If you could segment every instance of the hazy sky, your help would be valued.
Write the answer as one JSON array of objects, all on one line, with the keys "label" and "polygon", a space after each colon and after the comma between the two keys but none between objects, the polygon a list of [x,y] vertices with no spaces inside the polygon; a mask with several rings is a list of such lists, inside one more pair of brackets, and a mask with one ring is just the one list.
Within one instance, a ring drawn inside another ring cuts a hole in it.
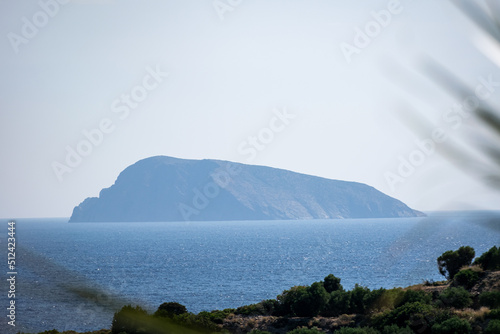
[{"label": "hazy sky", "polygon": [[[463,138],[477,126],[452,111],[456,99],[422,73],[422,60],[429,56],[444,65],[474,90],[483,80],[500,81],[500,70],[481,50],[499,51],[493,45],[478,39],[480,30],[448,1],[263,0],[117,1],[26,1],[0,0],[0,154],[0,218],[70,216],[73,208],[87,197],[96,196],[102,188],[111,186],[122,169],[141,159],[156,155],[198,159],[210,158],[277,167],[328,178],[363,182],[420,210],[467,209],[499,209],[500,193],[483,186],[469,173],[465,173],[437,153],[420,154],[416,139],[432,138],[431,132],[420,137],[402,116],[410,112],[424,117],[453,136]],[[387,179],[388,171],[397,175],[403,157],[419,165],[391,184]],[[488,103],[500,106],[500,86],[493,89],[487,97]],[[67,155],[73,150],[82,153],[81,161]]]}]

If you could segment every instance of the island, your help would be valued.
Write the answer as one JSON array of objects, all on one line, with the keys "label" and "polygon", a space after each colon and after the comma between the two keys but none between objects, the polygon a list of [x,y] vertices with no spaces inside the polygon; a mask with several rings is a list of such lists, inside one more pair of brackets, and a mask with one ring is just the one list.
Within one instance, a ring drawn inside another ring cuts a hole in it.
[{"label": "island", "polygon": [[74,208],[69,222],[123,222],[188,221],[269,220],[298,220],[321,219],[417,217],[425,214],[410,208],[402,202],[387,195],[366,184],[322,178],[281,169],[216,160],[194,160],[182,159],[165,156],[156,156],[141,160],[123,170],[112,186],[101,190],[98,197],[90,197]]}]

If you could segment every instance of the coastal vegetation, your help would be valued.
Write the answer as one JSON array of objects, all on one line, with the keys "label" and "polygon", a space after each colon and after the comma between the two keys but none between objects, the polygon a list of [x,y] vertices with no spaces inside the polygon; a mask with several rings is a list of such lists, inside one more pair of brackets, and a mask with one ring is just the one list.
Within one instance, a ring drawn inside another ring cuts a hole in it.
[{"label": "coastal vegetation", "polygon": [[[339,278],[331,274],[320,281],[307,286],[296,286],[284,291],[275,298],[236,308],[192,314],[183,305],[173,302],[162,303],[152,315],[139,306],[126,305],[115,313],[110,330],[95,332],[101,334],[134,334],[195,333],[308,334],[328,333],[335,334],[470,334],[489,334],[500,333],[500,250],[495,246],[474,260],[475,253],[473,248],[467,246],[443,253],[437,260],[438,270],[447,280],[439,282],[429,282],[405,288],[379,289],[372,290],[359,284],[350,290],[344,289]],[[54,329],[42,334],[58,334]]]}]

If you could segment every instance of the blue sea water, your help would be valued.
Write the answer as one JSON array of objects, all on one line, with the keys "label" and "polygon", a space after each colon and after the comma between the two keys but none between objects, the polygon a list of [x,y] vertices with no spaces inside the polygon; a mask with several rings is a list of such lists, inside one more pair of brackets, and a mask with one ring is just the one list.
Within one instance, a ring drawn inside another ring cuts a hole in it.
[{"label": "blue sea water", "polygon": [[[421,283],[425,280],[442,280],[436,265],[436,258],[445,251],[469,244],[480,254],[494,245],[500,245],[500,212],[464,212],[458,213],[438,213],[422,218],[278,221],[113,223],[67,223],[67,219],[16,219],[17,274],[16,289],[16,328],[8,327],[6,314],[8,285],[3,279],[0,293],[3,313],[0,327],[14,333],[18,331],[35,332],[51,329],[84,331],[111,327],[112,314],[124,304],[141,305],[153,312],[162,302],[173,301],[186,305],[189,311],[196,313],[205,310],[232,308],[275,297],[284,290],[296,285],[306,285],[321,280],[330,273],[341,278],[344,287],[350,289],[357,283],[370,288],[405,286]],[[7,259],[7,220],[2,220],[0,235],[1,252]],[[5,260],[5,278],[8,270]]]}]

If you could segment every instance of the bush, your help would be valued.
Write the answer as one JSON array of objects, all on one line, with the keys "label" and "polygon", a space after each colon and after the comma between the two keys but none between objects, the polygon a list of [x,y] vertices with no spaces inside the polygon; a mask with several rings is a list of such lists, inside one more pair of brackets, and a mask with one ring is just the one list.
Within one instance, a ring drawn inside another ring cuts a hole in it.
[{"label": "bush", "polygon": [[254,315],[271,315],[275,314],[279,306],[278,301],[274,300],[265,300],[255,304],[248,305],[239,307],[233,312],[236,314],[249,316]]},{"label": "bush", "polygon": [[371,291],[367,287],[363,287],[356,284],[353,290],[349,291],[350,297],[350,302],[349,313],[364,314],[369,310],[375,307],[377,301],[383,294],[385,290],[383,289],[375,290]]},{"label": "bush", "polygon": [[322,283],[316,282],[309,287],[299,286],[283,292],[278,298],[278,305],[279,310],[278,314],[288,316],[292,316],[307,317],[316,316],[327,306],[330,296],[325,289]]},{"label": "bush", "polygon": [[391,325],[393,326],[387,326],[383,328],[382,334],[414,334],[414,331],[409,328],[410,327],[401,328],[396,325]]},{"label": "bush", "polygon": [[160,305],[155,313],[156,316],[160,316],[164,317],[171,318],[176,315],[180,315],[188,312],[185,306],[181,304],[174,302],[167,302]]},{"label": "bush", "polygon": [[461,246],[458,250],[454,251],[447,251],[437,258],[437,261],[439,272],[448,279],[453,279],[455,275],[459,272],[460,268],[470,265],[475,256],[475,252],[473,248],[468,246]]},{"label": "bush", "polygon": [[500,308],[496,308],[498,309],[493,309],[488,313],[486,317],[490,319],[495,319],[500,320]]},{"label": "bush", "polygon": [[225,309],[222,311],[218,310],[210,311],[212,312],[203,311],[198,314],[198,316],[203,317],[216,324],[223,324],[224,319],[226,319],[230,313],[235,313],[235,309]]},{"label": "bush", "polygon": [[370,291],[364,298],[364,302],[365,314],[376,311],[382,309],[384,309],[384,304],[383,306],[384,299],[387,295],[387,290],[383,288],[378,289]]},{"label": "bush", "polygon": [[479,297],[479,301],[480,305],[489,307],[490,309],[500,308],[500,292],[496,291],[497,292],[483,292]]},{"label": "bush", "polygon": [[468,321],[461,319],[457,317],[452,317],[438,324],[432,325],[432,333],[441,334],[465,334],[470,333],[472,329],[470,324]]},{"label": "bush", "polygon": [[282,291],[284,292],[277,297],[279,307],[278,314],[280,315],[287,316],[294,315],[292,308],[300,297],[307,291],[307,287],[303,286],[294,286],[288,290]]},{"label": "bush", "polygon": [[364,313],[364,312],[366,308],[365,300],[368,295],[371,292],[368,288],[360,286],[356,284],[353,290],[349,291],[350,295],[350,312],[348,313],[354,313],[359,314]]},{"label": "bush", "polygon": [[137,334],[142,333],[142,329],[147,322],[147,312],[137,305],[135,308],[130,305],[122,307],[122,309],[114,314],[111,331],[114,334],[118,334],[124,332],[128,334]]},{"label": "bush", "polygon": [[402,301],[406,292],[399,288],[395,288],[387,290],[383,289],[378,297],[372,304],[372,309],[377,310],[387,310],[387,309],[391,310],[404,304],[400,301]]},{"label": "bush", "polygon": [[276,312],[279,306],[278,303],[278,301],[274,299],[269,299],[260,302],[258,304],[261,309],[263,313],[263,315],[274,315]]},{"label": "bush", "polygon": [[351,294],[343,291],[338,290],[331,293],[329,302],[328,302],[323,313],[326,316],[338,316],[349,312],[351,303]]},{"label": "bush", "polygon": [[486,252],[484,253],[474,261],[474,264],[480,265],[484,270],[489,270],[493,271],[496,270],[500,270],[500,249],[495,246],[494,246]]},{"label": "bush", "polygon": [[[295,297],[291,302],[291,314],[295,316],[303,317],[307,317],[317,315],[319,307],[318,305],[313,305],[313,299],[309,291],[310,287],[298,290],[294,296]],[[323,289],[326,295],[326,290]]]},{"label": "bush", "polygon": [[367,327],[361,328],[354,328],[344,327],[340,329],[335,331],[334,330],[334,334],[380,334],[380,332],[372,328]]},{"label": "bush", "polygon": [[402,296],[402,297],[398,303],[396,303],[395,307],[398,307],[403,305],[407,303],[421,302],[423,304],[428,304],[430,303],[432,298],[431,294],[421,290],[406,290]]},{"label": "bush", "polygon": [[155,315],[148,315],[147,312],[138,306],[134,308],[129,305],[124,307],[114,315],[113,319],[111,333],[118,334],[122,333],[131,334],[162,333],[180,334],[206,332],[214,333],[221,330],[210,318],[207,312],[202,312],[198,315],[186,312],[183,312],[183,308],[173,304],[166,305],[162,304]]},{"label": "bush", "polygon": [[454,279],[454,283],[465,288],[466,289],[470,289],[480,280],[481,276],[479,272],[469,269],[459,271],[455,276]]},{"label": "bush", "polygon": [[469,292],[462,287],[454,288],[456,287],[446,288],[439,296],[439,299],[445,306],[457,308],[464,308],[469,306],[473,303]]},{"label": "bush", "polygon": [[308,311],[302,314],[308,314],[311,316],[316,316],[324,309],[328,302],[330,298],[329,294],[321,283],[316,282],[311,285],[308,289]]},{"label": "bush", "polygon": [[311,328],[313,329],[303,328],[298,328],[286,333],[289,334],[323,334],[323,332],[318,330],[319,329]]},{"label": "bush", "polygon": [[330,274],[326,277],[325,278],[323,284],[326,291],[329,293],[336,291],[343,291],[343,288],[341,284],[340,285],[341,279],[336,277],[332,274]]},{"label": "bush", "polygon": [[496,334],[500,333],[500,320],[491,320],[488,324],[484,332],[484,334]]},{"label": "bush", "polygon": [[420,303],[422,302],[415,302],[413,303],[407,303],[389,312],[376,316],[373,320],[374,327],[381,329],[385,328],[387,326],[397,325],[399,327],[413,326],[420,325],[427,327],[430,325],[426,319],[434,319],[434,310],[431,305]]},{"label": "bush", "polygon": [[[180,333],[185,333],[189,328],[197,332],[216,332],[221,330],[210,318],[206,313],[201,313],[197,315],[190,313],[184,313],[182,314],[173,316],[173,318],[164,320],[169,321],[173,324],[180,328],[183,331]],[[165,332],[170,333],[172,330]],[[164,323],[167,324],[167,322]]]},{"label": "bush", "polygon": [[396,325],[392,325],[390,326],[385,326],[383,330],[382,329],[382,334],[414,334],[414,331],[410,329],[410,327],[406,326],[408,327],[401,328]]}]

